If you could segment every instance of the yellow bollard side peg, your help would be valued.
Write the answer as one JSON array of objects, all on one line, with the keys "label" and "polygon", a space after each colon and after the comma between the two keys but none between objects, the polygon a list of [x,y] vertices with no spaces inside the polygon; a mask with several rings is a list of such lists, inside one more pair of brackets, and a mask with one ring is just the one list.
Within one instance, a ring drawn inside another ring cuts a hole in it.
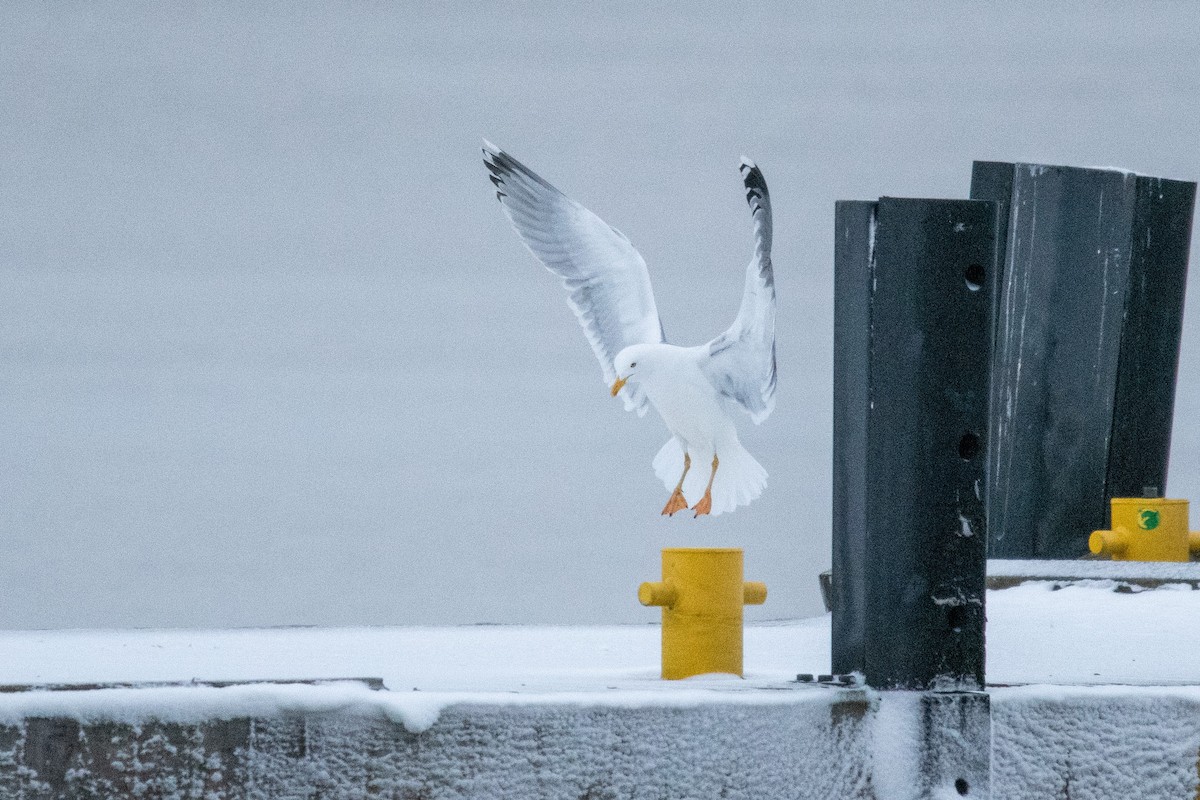
[{"label": "yellow bollard side peg", "polygon": [[759,582],[745,582],[743,589],[743,603],[746,605],[761,605],[765,603],[767,596],[767,588],[765,583]]},{"label": "yellow bollard side peg", "polygon": [[644,606],[653,606],[672,607],[677,599],[677,593],[673,584],[669,581],[661,582],[645,582],[640,585],[638,591],[639,602]]},{"label": "yellow bollard side peg", "polygon": [[1090,552],[1095,555],[1106,556],[1115,560],[1125,560],[1125,554],[1128,548],[1128,532],[1122,528],[1114,530],[1097,530],[1090,535],[1088,543]]}]

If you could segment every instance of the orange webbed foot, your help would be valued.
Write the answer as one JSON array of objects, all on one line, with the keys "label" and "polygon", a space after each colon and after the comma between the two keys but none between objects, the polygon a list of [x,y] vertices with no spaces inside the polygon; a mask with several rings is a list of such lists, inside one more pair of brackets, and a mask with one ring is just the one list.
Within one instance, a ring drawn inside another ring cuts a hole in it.
[{"label": "orange webbed foot", "polygon": [[671,496],[661,514],[671,516],[677,512],[688,508],[687,502],[680,490],[676,489]]},{"label": "orange webbed foot", "polygon": [[706,492],[702,499],[691,509],[695,512],[695,517],[699,517],[701,515],[709,515],[711,512],[712,501],[710,492]]}]

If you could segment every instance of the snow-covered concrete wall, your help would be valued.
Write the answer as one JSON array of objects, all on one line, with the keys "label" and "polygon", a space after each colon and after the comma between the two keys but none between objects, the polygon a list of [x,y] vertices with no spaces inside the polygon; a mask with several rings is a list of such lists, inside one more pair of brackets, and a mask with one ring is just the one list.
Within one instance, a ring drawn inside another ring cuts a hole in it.
[{"label": "snow-covered concrete wall", "polygon": [[1062,798],[1066,800],[1093,800],[1127,798],[1175,798],[1190,800],[1200,796],[1200,687],[1070,687],[1028,686],[992,690],[994,798]]},{"label": "snow-covered concrete wall", "polygon": [[[429,727],[416,731],[379,713],[281,713],[258,717],[167,722],[33,717],[0,725],[0,796],[18,798],[143,796],[173,798],[441,798],[837,798],[980,797],[979,787],[948,784],[918,795],[910,736],[918,729],[911,696],[813,688],[789,692],[776,704],[712,702],[704,705],[624,707],[578,704],[463,704],[446,707]],[[1021,687],[993,691],[993,797],[1082,800],[1195,798],[1200,737],[1200,691],[1195,688]]]},{"label": "snow-covered concrete wall", "polygon": [[814,702],[765,706],[715,704],[696,708],[625,708],[565,706],[456,706],[446,710],[432,727],[417,734],[385,718],[343,714],[320,714],[192,723],[81,723],[67,719],[32,719],[0,729],[0,796],[28,798],[146,796],[169,798],[421,798],[669,798],[868,797],[866,717],[868,706],[862,698],[831,703],[814,691]]}]

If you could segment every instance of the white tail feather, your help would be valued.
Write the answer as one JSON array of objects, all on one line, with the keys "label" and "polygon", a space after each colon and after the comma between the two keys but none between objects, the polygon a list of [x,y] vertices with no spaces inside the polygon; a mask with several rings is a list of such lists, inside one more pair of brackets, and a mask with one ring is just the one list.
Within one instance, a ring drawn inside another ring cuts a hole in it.
[{"label": "white tail feather", "polygon": [[[748,504],[760,496],[766,485],[767,472],[736,440],[730,445],[726,445],[718,454],[719,464],[712,490],[712,515],[718,515]],[[652,460],[655,473],[669,492],[673,490],[684,467],[683,445],[677,437],[671,437]],[[711,469],[712,454],[691,452],[691,468],[684,483],[683,493],[690,506],[694,506],[702,497]]]},{"label": "white tail feather", "polygon": [[673,490],[676,483],[682,471],[684,462],[682,444],[676,437],[672,437],[662,447],[656,455],[652,463],[656,475],[664,484],[668,490]]}]

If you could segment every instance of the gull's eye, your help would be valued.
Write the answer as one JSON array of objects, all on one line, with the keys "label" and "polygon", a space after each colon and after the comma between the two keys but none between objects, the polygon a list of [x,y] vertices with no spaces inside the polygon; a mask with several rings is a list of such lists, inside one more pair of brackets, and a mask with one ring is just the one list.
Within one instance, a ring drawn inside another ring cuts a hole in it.
[{"label": "gull's eye", "polygon": [[637,362],[631,362],[630,367],[633,368],[637,366]]}]

